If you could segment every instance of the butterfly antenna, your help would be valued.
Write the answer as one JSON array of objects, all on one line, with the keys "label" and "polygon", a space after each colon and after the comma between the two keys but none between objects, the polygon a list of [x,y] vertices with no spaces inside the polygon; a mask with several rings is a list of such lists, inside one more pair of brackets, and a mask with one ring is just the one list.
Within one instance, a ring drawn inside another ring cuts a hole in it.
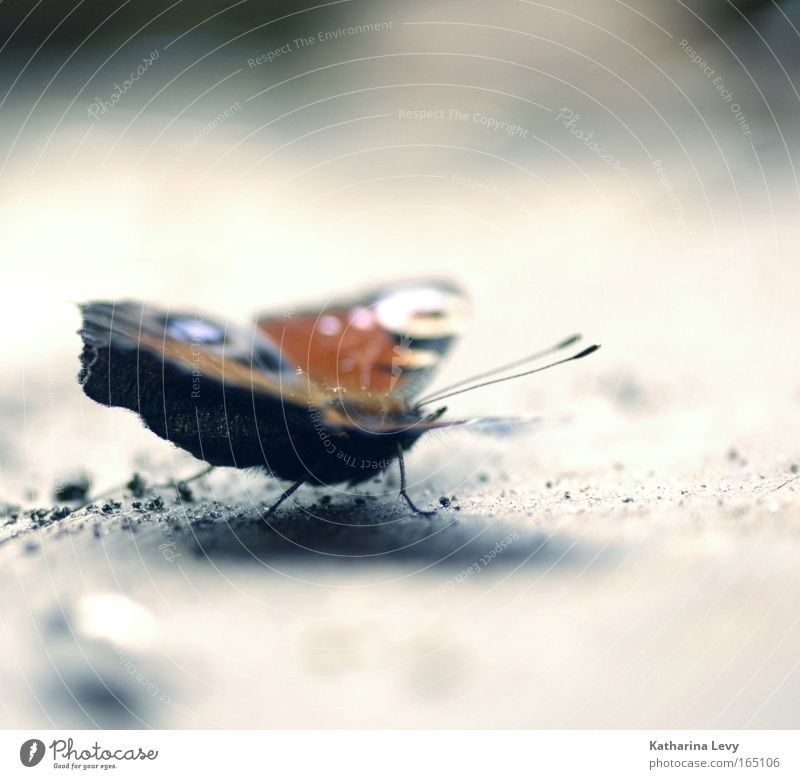
[{"label": "butterfly antenna", "polygon": [[424,400],[425,404],[435,402],[480,388],[541,372],[562,364],[583,358],[593,353],[599,349],[600,345],[595,344],[574,355],[535,369],[503,377],[466,387],[455,391],[442,394],[437,394]]},{"label": "butterfly antenna", "polygon": [[429,402],[429,400],[468,384],[517,367],[555,353],[571,346],[580,340],[582,336],[579,334],[575,334],[555,345],[522,358],[473,376],[468,377],[438,390],[418,400],[418,405]]}]

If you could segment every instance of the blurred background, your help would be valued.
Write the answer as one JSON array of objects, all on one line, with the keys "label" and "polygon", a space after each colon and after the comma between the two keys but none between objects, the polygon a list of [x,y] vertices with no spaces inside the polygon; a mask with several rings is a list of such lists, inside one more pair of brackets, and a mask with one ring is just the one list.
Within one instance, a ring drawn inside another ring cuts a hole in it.
[{"label": "blurred background", "polygon": [[[3,259],[0,412],[0,492],[6,519],[0,531],[4,591],[0,723],[13,727],[798,727],[798,433],[800,429],[798,172],[800,3],[794,0],[531,2],[337,0],[307,7],[282,2],[6,2],[0,8],[0,255]],[[191,474],[199,464],[148,433],[131,413],[97,407],[76,384],[80,300],[133,298],[246,324],[256,312],[332,298],[394,279],[451,277],[471,295],[472,325],[439,379],[442,386],[580,331],[604,349],[585,364],[452,399],[452,415],[541,414],[545,421],[536,433],[500,440],[462,434],[422,441],[409,462],[414,492],[426,503],[457,495],[440,522],[405,519],[379,484],[360,499],[334,490],[328,508],[311,492],[266,534],[249,512],[279,489],[258,475],[221,471],[196,488],[195,498],[137,511],[130,504],[53,520],[54,488],[84,472],[98,490],[115,486],[140,470],[153,482]]]}]

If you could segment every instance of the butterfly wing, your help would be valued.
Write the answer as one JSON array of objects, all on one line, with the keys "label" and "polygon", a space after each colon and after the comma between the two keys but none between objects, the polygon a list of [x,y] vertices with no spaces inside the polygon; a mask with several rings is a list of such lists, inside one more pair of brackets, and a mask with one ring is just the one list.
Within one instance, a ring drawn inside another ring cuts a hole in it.
[{"label": "butterfly wing", "polygon": [[171,362],[176,370],[182,371],[196,378],[203,377],[246,389],[250,388],[268,393],[281,393],[288,397],[305,395],[306,384],[298,382],[294,367],[283,358],[276,346],[256,329],[250,331],[211,319],[199,314],[161,310],[135,301],[93,302],[82,306],[83,326],[81,333],[85,345],[91,349],[110,349],[120,352],[136,352],[156,355]]},{"label": "butterfly wing", "polygon": [[244,467],[281,464],[283,458],[289,458],[292,451],[291,430],[307,425],[308,409],[324,401],[324,395],[306,381],[299,382],[294,367],[282,357],[277,347],[256,328],[242,329],[196,314],[166,311],[132,301],[115,302],[93,302],[82,306],[84,347],[79,381],[87,395],[103,405],[124,407],[137,413],[152,431],[211,464]]},{"label": "butterfly wing", "polygon": [[262,333],[278,345],[283,356],[307,375],[312,382],[326,390],[358,397],[363,404],[384,405],[387,398],[398,401],[409,401],[427,385],[463,327],[467,306],[464,294],[450,282],[424,281],[397,284],[377,289],[356,299],[331,302],[325,305],[276,315],[267,314],[258,317],[257,324]]},{"label": "butterfly wing", "polygon": [[405,424],[390,419],[380,422],[376,422],[371,425],[368,421],[364,426],[368,430],[380,433],[390,433],[394,431],[412,429],[421,433],[432,430],[443,430],[454,428],[478,434],[502,438],[519,434],[530,432],[543,426],[544,422],[543,418],[538,416],[518,417],[478,417],[463,419],[439,420],[435,414],[429,417]]},{"label": "butterfly wing", "polygon": [[[434,418],[422,418],[407,402],[426,384],[463,325],[465,297],[453,285],[432,282],[388,286],[356,300],[280,316],[262,317],[256,326],[246,330],[191,313],[167,311],[132,301],[90,303],[82,306],[84,347],[79,380],[86,394],[101,404],[132,409],[152,431],[211,464],[241,467],[266,466],[273,474],[289,479],[302,478],[323,454],[328,463],[339,464],[338,458],[329,456],[333,436],[336,454],[346,450],[362,459],[390,459],[396,456],[396,441],[406,446],[428,430],[445,425]],[[341,459],[341,469],[317,477],[321,483],[331,483],[353,477],[350,457]]]},{"label": "butterfly wing", "polygon": [[[543,426],[544,422],[543,418],[539,416],[528,416],[524,417],[484,417],[453,421],[453,426],[460,426],[474,433],[502,438],[519,434],[530,432]],[[449,425],[446,420],[443,425]]]}]

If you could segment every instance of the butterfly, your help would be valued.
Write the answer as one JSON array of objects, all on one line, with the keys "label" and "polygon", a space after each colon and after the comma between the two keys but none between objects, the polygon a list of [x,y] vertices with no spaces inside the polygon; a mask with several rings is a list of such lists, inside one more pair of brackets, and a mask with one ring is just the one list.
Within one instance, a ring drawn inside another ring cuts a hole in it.
[{"label": "butterfly", "polygon": [[[151,431],[212,466],[257,467],[291,484],[267,512],[271,513],[302,485],[360,484],[399,461],[400,493],[415,514],[433,515],[418,508],[407,493],[404,454],[422,435],[434,429],[469,424],[503,424],[495,420],[442,420],[446,406],[427,411],[426,407],[447,397],[508,378],[474,382],[573,345],[576,335],[552,347],[425,396],[421,396],[465,325],[468,306],[466,296],[456,285],[445,281],[413,281],[388,285],[349,299],[258,316],[251,327],[236,327],[198,313],[169,311],[134,301],[82,303],[82,349],[79,382],[87,396],[101,404],[133,410]],[[589,355],[599,347],[593,346],[544,368]]]}]

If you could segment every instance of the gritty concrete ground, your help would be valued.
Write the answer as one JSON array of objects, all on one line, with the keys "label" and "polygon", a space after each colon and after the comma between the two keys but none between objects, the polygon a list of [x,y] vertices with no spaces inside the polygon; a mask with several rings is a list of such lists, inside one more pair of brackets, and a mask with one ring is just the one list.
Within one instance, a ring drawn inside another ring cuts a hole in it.
[{"label": "gritty concrete ground", "polygon": [[[465,462],[447,467],[434,479],[438,487],[461,475],[455,499],[432,520],[413,517],[377,484],[360,497],[309,489],[267,523],[259,510],[278,493],[260,477],[219,470],[182,497],[168,489],[78,512],[40,527],[25,515],[2,528],[2,633],[4,725],[16,727],[602,727],[777,728],[797,726],[800,544],[796,530],[800,482],[796,464],[775,453],[774,436],[740,441],[736,452],[724,437],[711,440],[702,468],[624,458],[640,438],[668,441],[662,419],[619,412],[600,424],[575,421],[505,441],[489,462],[468,448]],[[435,441],[411,460],[412,480],[429,472],[449,442]],[[428,486],[416,495],[430,505],[448,490]]]}]

